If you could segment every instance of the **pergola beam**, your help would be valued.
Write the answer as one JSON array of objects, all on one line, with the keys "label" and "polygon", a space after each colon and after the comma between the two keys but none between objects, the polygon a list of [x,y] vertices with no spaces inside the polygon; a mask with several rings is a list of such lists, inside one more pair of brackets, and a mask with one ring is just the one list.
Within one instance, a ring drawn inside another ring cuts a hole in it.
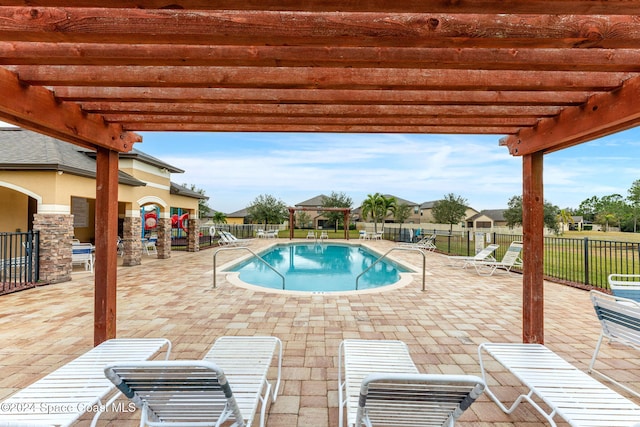
[{"label": "pergola beam", "polygon": [[[436,13],[350,12],[270,11],[256,10],[251,13],[235,10],[164,10],[130,9],[123,15],[120,10],[107,8],[19,7],[4,6],[0,10],[0,39],[31,42],[63,41],[77,43],[157,43],[207,45],[227,44],[231,38],[237,45],[255,45],[257,39],[263,45],[347,46],[433,47],[486,48],[573,48],[578,47],[601,48],[634,48],[640,44],[640,22],[631,15],[595,15],[556,14],[474,13]],[[52,40],[51,28],[55,28],[65,37]]]},{"label": "pergola beam", "polygon": [[616,89],[626,80],[633,77],[633,73],[612,72],[491,70],[451,70],[376,68],[263,67],[170,67],[116,66],[111,67],[87,66],[25,66],[6,66],[19,75],[20,80],[30,84],[50,86],[175,87],[214,87],[276,89],[400,89],[475,90],[521,90],[604,91]]},{"label": "pergola beam", "polygon": [[[460,2],[436,0],[410,0],[390,2],[386,0],[348,1],[341,0],[307,0],[302,3],[298,0],[247,0],[240,2],[236,0],[111,0],[107,2],[95,0],[74,0],[73,7],[94,7],[140,9],[160,9],[229,10],[287,10],[296,11],[300,10],[320,12],[349,11],[359,11],[426,12],[450,12],[455,9],[461,13],[503,13],[507,10],[511,13],[540,14],[611,14],[640,15],[640,4],[627,0],[610,0],[604,1],[582,0],[555,0],[551,2],[547,0],[475,0],[471,2]],[[9,6],[43,6],[56,7],[69,5],[69,0],[4,0],[3,4]]]},{"label": "pergola beam", "polygon": [[131,102],[168,103],[221,103],[225,104],[244,103],[276,103],[339,104],[364,105],[370,104],[379,105],[385,104],[394,105],[437,105],[441,104],[478,105],[553,105],[562,106],[582,104],[593,92],[581,91],[552,91],[534,90],[504,91],[472,90],[468,91],[442,90],[381,90],[327,89],[320,90],[312,89],[272,89],[250,90],[235,88],[169,88],[147,87],[97,87],[75,86],[57,86],[52,89],[57,99],[80,102]]},{"label": "pergola beam", "polygon": [[271,66],[297,67],[313,65],[317,67],[402,68],[516,70],[545,71],[599,71],[620,72],[640,70],[640,52],[636,49],[578,49],[569,57],[564,49],[462,48],[375,47],[369,46],[327,48],[323,46],[248,46],[168,44],[109,44],[32,42],[0,42],[0,65],[89,65],[112,66],[120,65],[155,66]]},{"label": "pergola beam", "polygon": [[26,86],[19,81],[16,75],[0,67],[0,99],[4,100],[0,104],[0,119],[7,122],[29,129],[69,142],[89,148],[101,147],[120,152],[127,152],[131,150],[135,142],[142,141],[139,136],[123,130],[121,125],[107,123],[99,116],[84,113],[76,104],[56,100],[51,91],[40,87]]},{"label": "pergola beam", "polygon": [[625,82],[619,90],[608,93],[603,93],[592,96],[584,106],[572,107],[567,107],[556,117],[541,120],[536,127],[522,130],[517,134],[503,138],[500,144],[507,146],[511,154],[518,156],[530,154],[537,152],[550,152],[565,148],[609,134],[625,130],[640,124],[640,78],[634,78]]}]

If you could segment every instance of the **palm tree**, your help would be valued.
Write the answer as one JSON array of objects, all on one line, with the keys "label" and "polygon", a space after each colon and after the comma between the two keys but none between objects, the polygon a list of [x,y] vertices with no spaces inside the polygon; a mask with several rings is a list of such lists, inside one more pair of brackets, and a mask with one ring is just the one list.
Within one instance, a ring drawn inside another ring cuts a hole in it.
[{"label": "palm tree", "polygon": [[574,223],[573,218],[570,212],[566,209],[561,209],[559,215],[558,213],[558,218],[561,223],[563,224],[562,230],[564,233],[565,227],[565,225],[572,224]]},{"label": "palm tree", "polygon": [[217,211],[213,214],[212,219],[215,224],[223,224],[227,223],[226,216],[224,213]]},{"label": "palm tree", "polygon": [[395,197],[386,197],[378,193],[371,195],[369,193],[362,205],[362,216],[366,219],[369,215],[372,217],[374,224],[374,232],[377,232],[377,224],[379,220],[382,224],[384,222],[384,218],[390,213],[394,213],[396,209],[397,203]]}]

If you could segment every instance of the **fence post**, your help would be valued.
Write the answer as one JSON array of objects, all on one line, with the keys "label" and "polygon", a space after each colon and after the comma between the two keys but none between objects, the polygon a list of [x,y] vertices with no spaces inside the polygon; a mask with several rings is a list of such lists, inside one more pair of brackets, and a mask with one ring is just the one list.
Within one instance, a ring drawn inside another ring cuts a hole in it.
[{"label": "fence post", "polygon": [[584,272],[585,276],[584,279],[584,283],[585,285],[589,285],[589,241],[588,237],[584,237]]}]

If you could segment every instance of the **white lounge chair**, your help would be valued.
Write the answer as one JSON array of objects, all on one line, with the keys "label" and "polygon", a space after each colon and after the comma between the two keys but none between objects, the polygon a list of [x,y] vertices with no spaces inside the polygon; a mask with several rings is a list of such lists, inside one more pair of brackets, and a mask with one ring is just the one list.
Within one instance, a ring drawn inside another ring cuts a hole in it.
[{"label": "white lounge chair", "polygon": [[499,244],[490,244],[473,256],[445,256],[450,266],[458,266],[464,268],[471,262],[476,261],[484,261],[482,260],[496,261],[492,254],[499,248]]},{"label": "white lounge chair", "polygon": [[85,270],[93,273],[94,269],[94,246],[90,243],[72,243],[72,265],[78,264],[82,264]]},{"label": "white lounge chair", "polygon": [[640,302],[640,274],[610,274],[608,277],[608,283],[613,295],[634,300]]},{"label": "white lounge chair", "polygon": [[339,348],[338,371],[338,385],[340,410],[339,415],[339,426],[343,427],[344,413],[346,412],[347,427],[378,426],[454,426],[455,421],[484,390],[484,383],[479,377],[467,375],[439,375],[419,374],[417,369],[410,356],[406,344],[400,341],[372,340],[350,340],[342,341]]},{"label": "white lounge chair", "polygon": [[[282,343],[277,337],[267,336],[224,336],[217,339],[204,359],[215,363],[223,369],[230,383],[240,410],[248,427],[252,425],[259,405],[260,407],[260,421],[259,426],[264,427],[267,404],[270,396],[272,401],[276,401],[280,386],[282,365]],[[274,384],[269,381],[268,374],[275,358],[277,365]]]},{"label": "white lounge chair", "polygon": [[[216,341],[203,360],[121,363],[115,363],[105,368],[105,375],[129,398],[142,410],[141,426],[220,426],[226,421],[233,427],[251,427],[258,407],[261,403],[260,426],[264,426],[266,404],[270,398],[275,401],[279,387],[282,356],[282,345],[279,339],[274,337],[222,337]],[[277,384],[273,389],[266,377],[275,355],[278,360]]]},{"label": "white lounge chair", "polygon": [[552,426],[556,426],[554,417],[564,418],[573,427],[625,427],[636,426],[640,419],[640,407],[630,400],[610,389],[587,374],[573,366],[543,345],[539,344],[518,344],[484,343],[479,346],[478,351],[483,380],[487,381],[487,373],[483,357],[484,353],[488,354],[518,379],[528,390],[516,398],[513,404],[509,407],[502,403],[488,385],[485,391],[504,413],[511,414],[523,400],[529,402]]},{"label": "white lounge chair", "polygon": [[398,246],[403,247],[408,247],[421,249],[425,251],[434,251],[436,248],[435,242],[436,238],[436,234],[429,235],[431,236],[426,236],[422,238],[416,242],[408,243],[410,242],[399,243]]},{"label": "white lounge chair", "polygon": [[500,261],[492,260],[474,260],[468,263],[473,265],[477,273],[482,276],[492,276],[497,269],[502,269],[509,273],[513,267],[522,268],[523,264],[523,261],[520,257],[523,247],[523,243],[519,241],[513,241]]},{"label": "white lounge chair", "polygon": [[370,235],[364,230],[360,230],[359,233],[359,239],[362,240],[366,240],[370,239]]},{"label": "white lounge chair", "polygon": [[320,238],[321,241],[329,238],[327,231],[322,231],[319,238]]},{"label": "white lounge chair", "polygon": [[[164,349],[168,358],[172,345],[167,339],[136,339],[120,338],[106,341],[6,399],[0,405],[0,426],[70,426],[89,410],[95,411],[95,407],[111,410],[111,405],[119,396],[113,383],[104,377],[104,365],[116,362],[144,361],[149,359]],[[90,426],[95,426],[101,413],[97,411]]]},{"label": "white lounge chair", "polygon": [[309,230],[306,236],[306,239],[316,239],[316,234],[313,230]]},{"label": "white lounge chair", "polygon": [[220,230],[219,232],[220,240],[223,245],[232,246],[237,246],[247,244],[253,241],[250,239],[239,239],[231,233],[226,231]]},{"label": "white lounge chair", "polygon": [[[594,368],[599,351],[602,343],[605,338],[611,343],[619,343],[630,347],[636,350],[640,350],[640,303],[630,299],[609,295],[595,290],[591,290],[590,295],[597,317],[601,324],[601,333],[596,345],[588,370],[589,372],[600,376],[639,398],[640,398],[640,391],[632,389],[616,380],[610,376]],[[618,370],[615,365],[609,369]]]}]

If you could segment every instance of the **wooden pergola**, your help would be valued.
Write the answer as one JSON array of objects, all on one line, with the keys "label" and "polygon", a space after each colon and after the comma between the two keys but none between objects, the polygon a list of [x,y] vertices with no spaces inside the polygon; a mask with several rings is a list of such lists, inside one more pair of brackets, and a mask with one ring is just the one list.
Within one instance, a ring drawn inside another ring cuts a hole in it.
[{"label": "wooden pergola", "polygon": [[501,135],[500,144],[522,160],[524,224],[523,342],[543,342],[543,155],[638,125],[640,118],[640,0],[478,0],[474,1],[412,0],[403,1],[285,0],[107,0],[5,0],[0,7],[0,119],[97,151],[96,215],[95,344],[115,336],[117,195],[118,153],[129,151],[141,138],[134,131],[448,133]]},{"label": "wooden pergola", "polygon": [[328,207],[319,207],[315,208],[309,207],[288,207],[289,215],[289,238],[293,239],[294,235],[295,221],[295,211],[312,211],[319,212],[323,211],[328,212],[343,212],[344,239],[349,240],[349,226],[350,208]]}]

